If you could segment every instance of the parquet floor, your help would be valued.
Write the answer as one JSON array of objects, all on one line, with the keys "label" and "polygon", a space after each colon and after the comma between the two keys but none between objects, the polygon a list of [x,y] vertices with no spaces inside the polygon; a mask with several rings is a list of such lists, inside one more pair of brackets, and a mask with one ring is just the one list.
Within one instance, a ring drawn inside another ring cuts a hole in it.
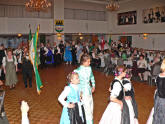
[{"label": "parquet floor", "polygon": [[[61,115],[62,107],[58,102],[58,97],[61,92],[66,84],[66,75],[75,68],[76,67],[74,67],[70,65],[61,65],[55,68],[54,67],[41,70],[40,71],[40,75],[44,86],[42,90],[41,95],[38,95],[36,91],[35,81],[33,78],[33,86],[34,87],[25,89],[24,86],[22,79],[22,75],[18,74],[19,81],[16,87],[16,89],[12,90],[5,88],[6,90],[5,105],[5,110],[10,124],[21,124],[21,120],[20,103],[21,100],[26,100],[28,103],[30,107],[29,116],[30,124],[59,124],[60,117]],[[96,90],[94,94],[93,93],[94,99],[94,124],[98,124],[99,121],[108,103],[108,100],[109,94],[108,90],[110,83],[113,78],[112,76],[106,77],[104,74],[100,72],[94,71],[94,75],[96,80]],[[136,100],[138,104],[139,114],[139,120],[140,124],[145,124],[148,117],[151,109],[153,105],[153,97],[155,88],[153,85],[152,87],[147,85],[148,84],[133,82],[135,89]]]}]

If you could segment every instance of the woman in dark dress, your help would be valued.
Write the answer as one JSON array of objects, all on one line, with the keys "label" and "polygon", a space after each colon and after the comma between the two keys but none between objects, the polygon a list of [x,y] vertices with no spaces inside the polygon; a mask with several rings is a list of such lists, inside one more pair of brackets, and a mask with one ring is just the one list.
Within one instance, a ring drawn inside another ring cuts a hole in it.
[{"label": "woman in dark dress", "polygon": [[76,56],[77,50],[75,43],[75,41],[73,41],[72,44],[71,48],[72,56],[72,63],[74,66],[77,62]]},{"label": "woman in dark dress", "polygon": [[153,120],[152,124],[165,124],[165,115],[164,117],[165,113],[165,59],[164,59],[161,65],[161,70],[163,72],[159,74],[156,80],[157,90],[155,97],[154,112],[153,116]]}]

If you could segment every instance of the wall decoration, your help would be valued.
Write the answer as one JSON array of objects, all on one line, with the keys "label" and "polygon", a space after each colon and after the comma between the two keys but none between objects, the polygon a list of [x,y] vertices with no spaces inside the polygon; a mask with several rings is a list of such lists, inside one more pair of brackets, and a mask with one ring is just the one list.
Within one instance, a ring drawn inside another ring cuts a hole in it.
[{"label": "wall decoration", "polygon": [[118,25],[126,25],[137,24],[137,12],[135,11],[128,11],[130,12],[118,13]]},{"label": "wall decoration", "polygon": [[161,23],[165,22],[165,6],[161,7],[157,7],[148,9],[144,9],[142,13],[143,23],[147,24],[148,23]]},{"label": "wall decoration", "polygon": [[58,33],[63,32],[64,28],[64,20],[55,20],[55,29]]}]

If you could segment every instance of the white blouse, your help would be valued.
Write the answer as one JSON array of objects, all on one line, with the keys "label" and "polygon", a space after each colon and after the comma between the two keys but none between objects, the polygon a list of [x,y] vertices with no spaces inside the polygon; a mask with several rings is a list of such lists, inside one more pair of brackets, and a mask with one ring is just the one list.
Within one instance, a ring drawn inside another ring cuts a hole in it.
[{"label": "white blouse", "polygon": [[16,56],[14,56],[14,60],[13,59],[13,55],[10,60],[7,56],[5,57],[3,57],[2,64],[3,62],[3,67],[7,66],[6,65],[6,57],[8,62],[13,62],[14,61],[14,64],[17,65],[17,61]]},{"label": "white blouse", "polygon": [[[68,95],[69,95],[70,91],[71,90],[69,86],[66,86],[58,98],[58,100],[64,107],[68,107],[68,104],[65,100]],[[70,84],[77,92],[78,89],[78,85],[74,84]]]},{"label": "white blouse", "polygon": [[138,68],[145,68],[146,70],[147,66],[147,63],[145,59],[141,60],[138,60],[137,63]]},{"label": "white blouse", "polygon": [[131,91],[132,86],[130,80],[127,79],[123,79],[129,81],[129,83],[123,85],[125,90],[127,91]]},{"label": "white blouse", "polygon": [[115,79],[119,80],[121,82],[121,85],[119,82],[117,81],[114,83],[113,88],[111,91],[110,97],[111,97],[117,98],[118,97],[121,90],[122,90],[122,86],[121,88],[122,81],[123,80],[121,80],[116,77]]}]

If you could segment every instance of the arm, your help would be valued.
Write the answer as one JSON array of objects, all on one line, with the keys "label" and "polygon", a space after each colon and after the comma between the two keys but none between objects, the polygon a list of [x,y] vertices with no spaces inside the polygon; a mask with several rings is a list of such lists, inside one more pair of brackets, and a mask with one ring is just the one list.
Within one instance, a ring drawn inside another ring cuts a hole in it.
[{"label": "arm", "polygon": [[18,62],[17,64],[17,59],[15,55],[14,58],[14,63],[16,67],[16,73],[18,69],[17,66]]},{"label": "arm", "polygon": [[26,103],[28,102],[22,101],[21,106],[22,117],[22,121],[21,124],[29,124],[28,114],[29,108],[28,104]]},{"label": "arm", "polygon": [[6,63],[6,57],[3,57],[2,64],[3,69],[5,74],[6,74],[6,67],[5,69]]},{"label": "arm", "polygon": [[67,85],[64,90],[60,95],[58,99],[58,100],[64,107],[73,108],[74,106],[74,104],[72,102],[71,104],[66,102],[65,100],[68,95],[70,91],[70,89]]},{"label": "arm", "polygon": [[95,81],[94,76],[91,68],[91,73],[90,78],[92,85],[92,94],[95,90]]},{"label": "arm", "polygon": [[117,99],[117,97],[118,97],[121,90],[122,90],[121,87],[120,83],[119,82],[115,82],[114,86],[113,84],[113,89],[111,91],[110,99],[111,101],[119,104],[120,106],[121,104],[121,110],[123,108],[123,104],[122,101]]},{"label": "arm", "polygon": [[123,107],[123,102],[122,101],[117,99],[118,98],[110,97],[110,100],[113,102],[117,103],[121,106],[121,110]]}]

